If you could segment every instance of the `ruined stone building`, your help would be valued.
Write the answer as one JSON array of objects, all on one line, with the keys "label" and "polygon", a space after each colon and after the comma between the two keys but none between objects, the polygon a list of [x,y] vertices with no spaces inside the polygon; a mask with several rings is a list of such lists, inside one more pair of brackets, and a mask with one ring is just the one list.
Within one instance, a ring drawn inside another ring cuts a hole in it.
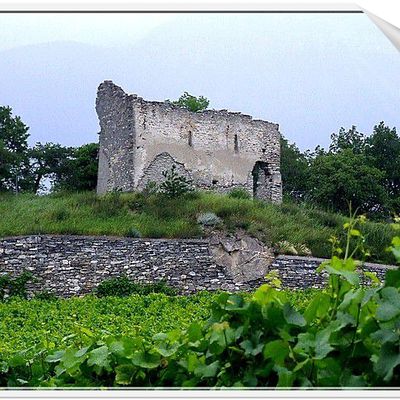
[{"label": "ruined stone building", "polygon": [[280,167],[280,135],[277,124],[254,119],[250,116],[235,112],[208,110],[193,112],[167,102],[146,101],[136,95],[129,95],[110,81],[106,81],[99,86],[96,103],[96,108],[101,127],[100,138],[99,169],[97,190],[99,194],[114,190],[130,191],[141,190],[151,181],[159,183],[164,180],[162,173],[175,165],[178,173],[192,180],[197,187],[225,193],[235,188],[243,188],[255,197],[277,203],[281,202],[282,194]]}]

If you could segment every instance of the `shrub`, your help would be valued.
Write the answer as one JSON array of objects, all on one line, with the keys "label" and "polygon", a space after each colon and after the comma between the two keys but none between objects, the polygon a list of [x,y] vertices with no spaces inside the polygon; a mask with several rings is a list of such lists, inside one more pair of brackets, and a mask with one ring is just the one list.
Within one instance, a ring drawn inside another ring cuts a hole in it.
[{"label": "shrub", "polygon": [[99,284],[95,290],[95,294],[99,297],[105,297],[109,296],[122,297],[128,296],[135,294],[146,295],[152,293],[161,293],[172,296],[176,294],[176,290],[168,286],[165,281],[159,281],[155,283],[143,284],[134,282],[124,275],[124,276],[112,278],[105,280]]},{"label": "shrub", "polygon": [[165,194],[169,198],[178,198],[184,195],[193,191],[192,181],[177,173],[175,163],[169,171],[163,171],[162,173],[165,179],[160,185],[160,189],[161,193]]},{"label": "shrub", "polygon": [[15,296],[23,298],[27,298],[27,291],[26,286],[28,282],[34,280],[33,274],[29,271],[25,271],[18,276],[14,278],[7,274],[0,275],[0,301],[4,301],[8,297],[13,297]]},{"label": "shrub", "polygon": [[217,215],[211,212],[206,212],[208,213],[203,213],[198,216],[197,221],[200,224],[204,226],[211,227],[215,226],[221,223],[223,221]]},{"label": "shrub", "polygon": [[57,296],[52,292],[45,290],[35,294],[34,298],[35,300],[48,301],[53,301],[57,300]]},{"label": "shrub", "polygon": [[142,192],[145,197],[147,197],[155,194],[159,191],[159,187],[157,183],[153,181],[149,181],[146,185]]},{"label": "shrub", "polygon": [[285,254],[294,255],[298,255],[298,252],[295,246],[291,243],[288,241],[285,240],[278,242],[275,247],[275,252],[279,254]]},{"label": "shrub", "polygon": [[228,193],[228,197],[232,198],[243,199],[250,199],[251,197],[247,190],[246,190],[242,188],[234,188]]},{"label": "shrub", "polygon": [[128,230],[125,235],[126,237],[135,238],[141,238],[141,234],[139,230],[134,227],[133,227],[129,229]]},{"label": "shrub", "polygon": [[117,277],[108,279],[103,281],[99,284],[95,290],[95,294],[99,297],[112,296],[117,296],[119,297],[128,296],[134,292],[133,283],[127,276]]}]

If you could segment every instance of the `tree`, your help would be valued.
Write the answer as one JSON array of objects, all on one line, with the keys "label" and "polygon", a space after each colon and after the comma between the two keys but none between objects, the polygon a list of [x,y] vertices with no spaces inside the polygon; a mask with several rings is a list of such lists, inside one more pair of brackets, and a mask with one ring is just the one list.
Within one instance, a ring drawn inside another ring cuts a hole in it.
[{"label": "tree", "polygon": [[297,200],[305,198],[308,189],[309,169],[309,161],[307,155],[301,152],[295,144],[290,144],[286,138],[281,137],[281,172],[283,189],[283,193]]},{"label": "tree", "polygon": [[32,189],[34,193],[37,193],[39,189],[43,189],[41,185],[43,178],[52,178],[52,180],[56,182],[60,180],[62,176],[66,173],[66,167],[73,154],[73,149],[68,147],[64,147],[59,144],[47,143],[43,144],[37,143],[29,152],[30,157],[31,171]]},{"label": "tree", "polygon": [[172,103],[179,106],[183,107],[193,112],[195,112],[207,109],[209,105],[209,100],[206,98],[202,96],[197,97],[189,94],[188,92],[184,92],[184,93],[177,101],[173,101]]},{"label": "tree", "polygon": [[12,117],[12,109],[6,105],[6,107],[0,106],[0,191],[14,190],[18,191],[25,188],[27,184],[26,177],[29,172],[29,164],[28,145],[27,140],[29,136],[28,132],[29,128],[22,122],[19,116]]},{"label": "tree", "polygon": [[375,167],[381,170],[384,174],[384,185],[390,197],[394,199],[398,199],[400,195],[400,138],[396,132],[396,128],[391,129],[382,122],[374,127],[373,133],[367,140],[366,149],[366,153],[371,159],[371,164]]},{"label": "tree", "polygon": [[339,133],[333,133],[331,136],[331,143],[329,151],[333,153],[337,153],[343,150],[351,149],[354,154],[361,154],[364,152],[366,140],[365,136],[361,133],[357,131],[356,126],[353,125],[352,128],[347,131],[342,127],[339,131]]},{"label": "tree", "polygon": [[96,188],[97,180],[99,144],[95,143],[90,143],[79,147],[72,149],[71,156],[65,160],[65,163],[61,167],[55,181],[55,189],[58,190],[76,191],[93,190]]},{"label": "tree", "polygon": [[386,211],[387,195],[382,184],[384,173],[375,167],[368,165],[366,156],[362,154],[354,154],[352,149],[348,148],[337,154],[329,153],[317,157],[312,163],[310,169],[310,191],[312,199],[321,206],[346,213],[348,212],[348,205],[350,201],[354,209],[359,208],[360,212],[365,212],[371,214],[380,214]]}]

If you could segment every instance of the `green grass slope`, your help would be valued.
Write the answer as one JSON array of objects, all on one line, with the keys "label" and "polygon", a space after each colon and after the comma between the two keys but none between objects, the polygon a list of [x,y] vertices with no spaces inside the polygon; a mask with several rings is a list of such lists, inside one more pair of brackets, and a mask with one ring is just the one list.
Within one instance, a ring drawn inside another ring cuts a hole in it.
[{"label": "green grass slope", "polygon": [[[340,215],[326,212],[307,206],[301,206],[289,203],[274,205],[248,199],[239,199],[207,192],[190,194],[183,198],[171,199],[156,194],[146,195],[139,193],[114,193],[100,197],[91,191],[82,193],[66,194],[61,193],[44,196],[21,194],[17,196],[5,195],[0,196],[0,237],[33,234],[62,234],[127,236],[132,229],[139,231],[142,237],[157,238],[198,238],[206,235],[197,221],[198,214],[212,212],[222,219],[222,224],[218,228],[230,233],[241,228],[272,247],[283,240],[295,245],[306,245],[316,257],[330,257],[331,249],[328,239],[333,235],[340,236],[346,218]],[[393,235],[390,225],[384,223],[368,222],[362,227],[366,238],[366,245],[371,251],[371,261],[391,263],[394,259],[385,249]]]}]

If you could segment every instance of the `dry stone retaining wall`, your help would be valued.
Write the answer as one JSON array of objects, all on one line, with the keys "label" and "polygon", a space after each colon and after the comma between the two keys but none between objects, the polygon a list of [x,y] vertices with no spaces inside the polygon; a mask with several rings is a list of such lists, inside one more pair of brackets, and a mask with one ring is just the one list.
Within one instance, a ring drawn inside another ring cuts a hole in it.
[{"label": "dry stone retaining wall", "polygon": [[[47,290],[64,297],[89,293],[103,280],[125,274],[137,282],[147,283],[164,280],[183,294],[192,293],[199,290],[226,290],[231,291],[250,290],[257,287],[262,283],[265,270],[260,271],[259,278],[253,274],[239,274],[230,268],[220,264],[211,247],[208,240],[133,239],[127,238],[72,236],[41,235],[0,239],[0,274],[20,275],[24,270],[32,271],[37,281],[28,285],[30,293]],[[299,288],[318,287],[323,284],[323,278],[315,272],[316,267],[321,263],[322,259],[288,256],[278,256],[268,268],[278,270],[285,287]],[[382,280],[386,269],[391,267],[374,264],[369,264],[365,267],[376,272]]]}]

